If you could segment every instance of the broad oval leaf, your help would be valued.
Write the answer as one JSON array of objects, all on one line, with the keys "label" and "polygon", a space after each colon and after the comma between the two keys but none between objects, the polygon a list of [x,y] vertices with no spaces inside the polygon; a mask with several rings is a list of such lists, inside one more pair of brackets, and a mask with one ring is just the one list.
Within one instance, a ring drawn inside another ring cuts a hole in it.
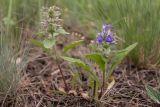
[{"label": "broad oval leaf", "polygon": [[62,28],[61,28],[57,30],[56,33],[63,34],[70,34],[67,32]]},{"label": "broad oval leaf", "polygon": [[43,31],[41,32],[36,33],[36,37],[37,36],[41,37],[47,34],[47,32]]},{"label": "broad oval leaf", "polygon": [[42,47],[43,47],[43,42],[33,39],[34,40],[31,40],[32,43],[37,46]]},{"label": "broad oval leaf", "polygon": [[78,40],[80,41],[76,41],[64,47],[64,51],[65,53],[69,51],[71,49],[84,42],[84,40]]},{"label": "broad oval leaf", "polygon": [[97,53],[93,53],[91,54],[87,54],[86,56],[87,58],[92,60],[96,62],[96,63],[104,73],[106,70],[106,60],[101,54]]},{"label": "broad oval leaf", "polygon": [[148,96],[157,103],[160,104],[160,92],[158,92],[158,91],[153,89],[151,86],[148,85],[144,88],[146,88]]},{"label": "broad oval leaf", "polygon": [[53,39],[45,39],[43,42],[44,47],[48,49],[54,48],[52,47],[54,46],[56,41]]},{"label": "broad oval leaf", "polygon": [[62,56],[61,57],[61,58],[69,62],[81,67],[85,70],[89,72],[87,73],[90,73],[91,77],[96,81],[98,85],[100,84],[100,80],[99,79],[95,73],[95,72],[92,71],[89,66],[79,59],[73,58]]},{"label": "broad oval leaf", "polygon": [[53,37],[55,37],[59,35],[59,33],[55,33],[57,32],[53,33]]},{"label": "broad oval leaf", "polygon": [[110,76],[115,68],[116,68],[118,64],[120,64],[123,59],[127,56],[127,54],[137,46],[137,43],[135,43],[122,50],[116,52],[115,54],[111,60],[111,66],[108,72],[107,73],[107,77],[111,77]]},{"label": "broad oval leaf", "polygon": [[83,69],[88,71],[90,69],[89,66],[79,59],[69,57],[61,56],[61,58],[69,62],[77,65],[83,68]]}]

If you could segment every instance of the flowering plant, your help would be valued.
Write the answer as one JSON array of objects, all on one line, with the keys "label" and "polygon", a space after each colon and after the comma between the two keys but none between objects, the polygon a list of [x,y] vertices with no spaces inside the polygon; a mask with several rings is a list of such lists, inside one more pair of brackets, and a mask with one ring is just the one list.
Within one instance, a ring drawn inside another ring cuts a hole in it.
[{"label": "flowering plant", "polygon": [[62,21],[62,19],[60,19],[61,11],[60,13],[60,8],[55,6],[53,6],[49,8],[43,8],[41,11],[41,22],[40,27],[41,25],[41,30],[37,35],[42,39],[40,40],[32,40],[33,43],[37,45],[42,47],[47,50],[50,49],[54,48],[56,44],[56,37],[60,35],[64,35],[68,34],[63,28],[61,25]]},{"label": "flowering plant", "polygon": [[[61,68],[59,59],[61,58],[59,53],[56,51],[58,50],[56,45],[57,41],[57,36],[61,36],[63,35],[70,34],[64,30],[62,26],[62,19],[60,19],[61,12],[59,7],[55,6],[53,6],[49,8],[43,8],[41,11],[41,27],[41,31],[37,34],[38,38],[39,39],[34,39],[33,38],[32,43],[42,48],[47,54],[53,58],[56,62],[61,75],[65,86],[65,90],[68,91],[69,89],[66,81],[62,70]],[[80,41],[76,41],[70,44],[65,46],[62,53],[65,53],[79,44],[80,44],[84,41],[82,40],[78,40]]]},{"label": "flowering plant", "polygon": [[[134,49],[137,44],[138,43],[133,44],[122,50],[113,50],[112,47],[113,46],[116,44],[116,38],[113,32],[112,31],[112,26],[107,24],[104,24],[102,27],[102,32],[100,33],[98,33],[97,40],[96,39],[97,44],[93,44],[92,47],[94,47],[94,48],[93,52],[88,54],[84,55],[88,60],[88,61],[92,62],[94,61],[99,67],[102,72],[98,72],[98,74],[97,73],[97,71],[92,69],[93,68],[89,63],[85,63],[83,60],[69,57],[65,57],[63,56],[62,58],[67,61],[81,67],[86,71],[87,71],[89,75],[88,82],[88,86],[91,87],[93,99],[102,99],[108,91],[112,86],[114,82],[114,80],[111,76],[111,75],[113,71],[129,52],[133,49]],[[106,88],[106,82],[111,78],[113,82]],[[103,74],[101,75],[103,76],[97,75],[101,73]]]},{"label": "flowering plant", "polygon": [[[88,62],[92,62],[94,61],[99,67],[102,72],[98,72],[98,75],[97,71],[92,69],[94,67],[90,66],[90,63],[87,63],[80,59],[73,58],[71,57],[61,56],[57,53],[56,42],[57,44],[56,37],[60,35],[64,35],[68,34],[63,28],[61,25],[62,20],[60,18],[61,13],[59,8],[55,6],[52,7],[48,8],[44,8],[42,12],[42,18],[43,20],[41,21],[42,29],[40,33],[37,35],[40,37],[39,40],[32,40],[33,43],[39,46],[47,52],[49,56],[50,56],[55,59],[56,62],[61,74],[65,87],[66,91],[69,91],[69,89],[62,70],[60,65],[59,58],[62,58],[67,61],[81,67],[86,71],[87,71],[89,75],[87,80],[88,82],[88,87],[91,87],[90,93],[93,97],[95,99],[102,99],[108,91],[113,85],[114,82],[106,88],[106,84],[107,80],[109,80],[113,71],[117,66],[123,59],[137,44],[138,43],[133,44],[122,50],[113,50],[112,47],[116,44],[116,40],[115,35],[112,31],[112,27],[111,25],[103,24],[101,33],[98,33],[97,40],[97,44],[93,44],[92,47],[95,47],[92,53],[91,53],[84,55]],[[79,44],[83,42],[83,40],[79,40],[64,47],[64,53],[68,52],[71,49]],[[102,76],[100,75],[99,74],[102,74]],[[114,81],[113,77],[112,80]]]},{"label": "flowering plant", "polygon": [[[33,39],[32,42],[34,44],[41,47],[42,48],[47,52],[49,56],[53,57],[55,59],[58,66],[58,70],[59,69],[62,76],[62,77],[66,90],[68,90],[68,88],[65,78],[63,74],[63,72],[61,68],[60,63],[58,59],[59,59],[59,54],[57,54],[56,41],[56,37],[60,35],[64,35],[68,34],[63,28],[61,25],[62,19],[60,19],[61,11],[60,13],[60,8],[56,6],[53,6],[49,8],[43,8],[41,11],[41,32],[37,34],[39,36],[39,40],[37,40]],[[54,52],[53,50],[54,48]]]}]

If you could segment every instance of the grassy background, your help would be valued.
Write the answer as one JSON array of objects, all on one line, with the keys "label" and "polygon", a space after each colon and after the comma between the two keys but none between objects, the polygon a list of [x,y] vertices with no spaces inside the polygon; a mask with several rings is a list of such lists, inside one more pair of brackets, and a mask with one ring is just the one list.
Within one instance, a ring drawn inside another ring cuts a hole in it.
[{"label": "grassy background", "polygon": [[139,64],[159,64],[160,62],[160,49],[159,44],[160,38],[160,21],[159,19],[160,15],[159,10],[160,12],[160,1],[158,0],[107,0],[109,1],[103,0],[83,0],[79,1],[67,0],[62,0],[57,2],[64,9],[66,13],[64,17],[67,24],[71,26],[79,26],[85,29],[87,28],[87,32],[90,36],[94,36],[95,37],[96,32],[101,29],[101,24],[104,23],[109,23],[113,24],[114,27],[118,36],[120,36],[125,42],[121,43],[122,48],[127,46],[135,42],[139,43],[138,47],[130,54],[130,57],[134,63]]},{"label": "grassy background", "polygon": [[[12,45],[15,45],[15,47],[19,48],[19,41],[21,37],[21,32],[25,31],[25,29],[29,29],[31,32],[35,32],[38,28],[39,18],[40,15],[39,12],[42,6],[49,6],[55,4],[62,8],[63,14],[64,23],[77,31],[84,33],[85,35],[89,35],[90,37],[95,38],[97,33],[101,30],[101,25],[104,23],[109,23],[113,25],[118,36],[119,36],[125,41],[120,44],[121,48],[125,47],[133,43],[138,42],[139,44],[135,50],[128,57],[136,64],[160,64],[160,48],[159,44],[160,40],[160,19],[159,21],[160,13],[160,1],[158,0],[106,0],[56,0],[58,1],[52,0],[0,0],[0,19],[1,23],[0,32],[1,32],[0,37],[1,37],[0,42],[1,46],[0,50],[1,52],[1,56],[6,55],[5,57],[0,57],[1,67],[0,75],[6,74],[6,78],[8,75],[12,75],[10,70],[12,70],[14,76],[15,64],[10,66],[14,68],[8,68],[9,70],[6,70],[7,66],[5,61],[11,60]],[[7,78],[6,82],[8,89],[9,87],[7,81],[10,81],[10,78]],[[3,73],[8,71],[10,73]],[[0,90],[6,90],[5,88]]]},{"label": "grassy background", "polygon": [[[0,5],[1,17],[7,25],[7,23],[12,24],[12,30],[17,31],[17,28],[26,28],[34,31],[34,30],[38,29],[39,15],[39,11],[42,6],[48,6],[56,4],[62,8],[63,13],[63,17],[65,24],[78,31],[90,36],[90,37],[95,38],[98,31],[99,32],[103,23],[111,23],[114,27],[117,34],[119,36],[125,41],[120,44],[120,46],[125,47],[135,42],[139,43],[138,47],[130,54],[130,58],[137,64],[149,63],[150,64],[160,64],[160,49],[159,45],[160,23],[159,17],[160,17],[159,9],[160,11],[160,1],[158,0],[119,0],[107,0],[109,1],[103,0],[64,0],[26,0],[0,0],[1,4]],[[8,4],[12,1],[12,5],[10,10],[10,5]],[[9,18],[5,21],[4,19]]]}]

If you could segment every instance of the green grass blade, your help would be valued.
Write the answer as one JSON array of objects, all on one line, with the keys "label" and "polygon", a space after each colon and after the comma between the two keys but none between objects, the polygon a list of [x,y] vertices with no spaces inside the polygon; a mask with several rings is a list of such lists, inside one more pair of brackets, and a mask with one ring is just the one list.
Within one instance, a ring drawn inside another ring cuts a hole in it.
[{"label": "green grass blade", "polygon": [[151,87],[151,86],[148,85],[144,88],[146,88],[148,96],[154,101],[159,104],[160,104],[160,92],[159,92]]}]

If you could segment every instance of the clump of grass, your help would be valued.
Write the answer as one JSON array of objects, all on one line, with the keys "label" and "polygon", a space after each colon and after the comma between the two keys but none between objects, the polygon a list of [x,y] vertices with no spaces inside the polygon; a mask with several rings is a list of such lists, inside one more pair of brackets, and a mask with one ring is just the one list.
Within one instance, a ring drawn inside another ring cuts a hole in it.
[{"label": "clump of grass", "polygon": [[[21,39],[23,35],[21,35],[23,31],[21,31],[28,28],[31,30],[39,21],[38,19],[39,15],[39,11],[42,6],[43,4],[44,6],[44,0],[34,0],[36,1],[30,0],[25,1],[21,0],[0,0],[0,8],[2,13],[0,15],[1,16],[0,19],[2,23],[0,23],[1,27],[0,32],[0,75],[0,92],[2,99],[1,97],[0,101],[5,100],[2,98],[5,98],[6,94],[10,95],[10,93],[15,93],[17,85],[21,75],[17,72],[17,68],[18,70],[21,69],[17,67],[24,67],[26,65],[19,65],[17,66],[17,60],[18,52],[20,48],[20,39]],[[21,60],[23,60],[25,56],[25,54],[23,54],[21,58]],[[25,63],[20,62],[23,64]]]},{"label": "clump of grass", "polygon": [[15,100],[14,97],[16,97],[16,93],[20,79],[21,79],[23,71],[25,67],[26,63],[25,58],[26,60],[27,48],[26,46],[24,50],[21,50],[20,41],[19,43],[20,39],[21,36],[13,38],[15,36],[10,34],[8,35],[5,33],[7,29],[5,29],[0,35],[0,87],[0,103],[1,107],[7,107],[7,106],[9,102],[13,104],[14,104]]},{"label": "clump of grass", "polygon": [[[21,47],[19,42],[20,38],[17,38],[13,39],[13,35],[6,35],[5,33],[1,33],[0,36],[0,87],[0,103],[1,107],[6,107],[10,101],[10,103],[14,104],[15,100],[14,97],[16,96],[16,92],[18,87],[19,82],[22,76],[23,71],[25,67],[26,63],[27,48],[26,46],[24,50],[21,50]],[[7,30],[3,31],[6,32],[6,31]]]},{"label": "clump of grass", "polygon": [[153,1],[149,0],[143,0],[139,1],[137,0],[133,1],[125,0],[120,0],[122,1],[115,0],[118,11],[119,9],[120,17],[121,21],[118,22],[118,27],[123,31],[119,31],[120,35],[121,34],[125,41],[124,46],[129,44],[135,41],[138,41],[139,45],[137,49],[131,54],[131,56],[134,61],[135,62],[139,64],[147,64],[145,63],[152,64],[159,64],[160,62],[159,58],[160,58],[159,53],[160,55],[160,49],[158,45],[159,41],[159,35],[160,29],[159,22],[160,24],[159,17],[160,17],[159,10],[160,10],[159,6],[159,1],[157,0]]},{"label": "clump of grass", "polygon": [[[5,46],[3,46],[0,50],[1,50],[0,55],[0,69],[1,67],[0,72],[0,86],[1,84],[0,90],[1,94],[0,96],[3,97],[7,95],[5,94],[9,94],[15,91],[16,91],[15,88],[17,85],[17,81],[19,77],[16,70],[18,69],[16,69],[16,65],[15,61],[16,62],[13,56],[12,55],[12,50]],[[0,100],[4,100],[2,99],[4,98],[0,99]]]},{"label": "clump of grass", "polygon": [[[0,62],[0,103],[1,107],[3,107],[7,106],[7,103],[10,102],[14,101],[13,95],[15,97],[18,84],[21,77],[21,73],[22,69],[23,68],[25,63],[22,62],[23,58],[25,57],[24,54],[20,55],[18,55],[20,50],[20,40],[22,36],[20,32],[22,31],[20,30],[16,27],[17,25],[15,20],[13,20],[14,1],[12,0],[8,1],[4,1],[8,4],[7,8],[9,9],[3,8],[6,12],[8,10],[8,13],[2,13],[2,19],[0,19],[2,23],[0,23]],[[12,101],[8,101],[8,97],[10,100],[10,98],[13,99]],[[21,56],[19,59],[18,56]],[[3,1],[2,4],[4,3]],[[21,53],[23,53],[22,51]]]},{"label": "clump of grass", "polygon": [[0,90],[0,102],[1,106],[4,106],[7,98],[15,95],[16,91],[16,88],[18,84],[18,82],[20,78],[20,76],[18,72],[17,73],[18,68],[17,70],[16,58],[15,49],[13,49],[11,41],[8,39],[7,38],[9,37],[4,34],[1,34],[0,37],[0,87],[1,85]]}]

